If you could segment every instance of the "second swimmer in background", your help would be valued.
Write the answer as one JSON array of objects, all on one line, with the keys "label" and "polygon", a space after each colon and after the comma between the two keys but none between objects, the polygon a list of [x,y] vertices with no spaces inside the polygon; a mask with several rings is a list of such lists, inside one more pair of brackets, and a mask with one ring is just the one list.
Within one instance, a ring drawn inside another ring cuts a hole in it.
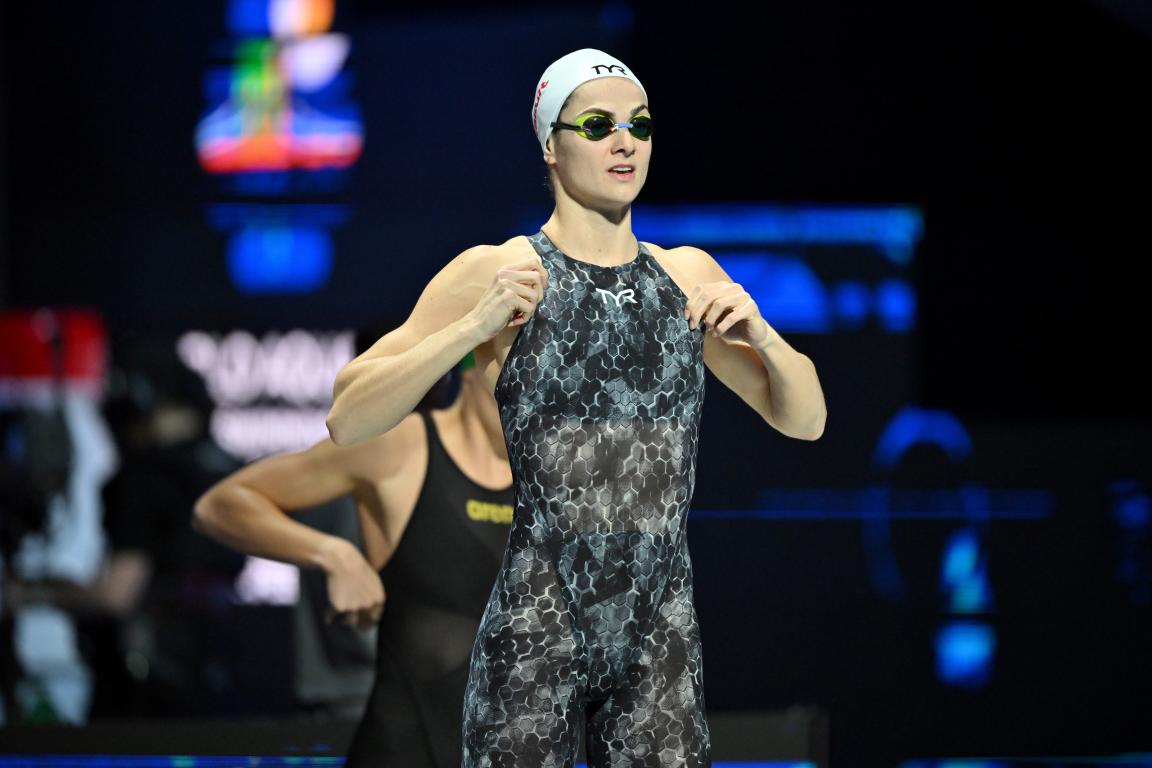
[{"label": "second swimmer in background", "polygon": [[[197,501],[196,529],[245,553],[326,571],[331,610],[350,626],[364,628],[379,620],[375,684],[346,758],[346,766],[404,766],[408,768],[456,768],[461,755],[461,706],[469,671],[469,655],[507,543],[513,508],[512,478],[495,400],[469,353],[461,362],[459,395],[446,409],[414,411],[384,435],[343,448],[326,438],[305,451],[269,457],[250,464],[212,487]],[[291,518],[290,514],[348,494],[355,496],[365,553],[343,538],[322,533]]]}]

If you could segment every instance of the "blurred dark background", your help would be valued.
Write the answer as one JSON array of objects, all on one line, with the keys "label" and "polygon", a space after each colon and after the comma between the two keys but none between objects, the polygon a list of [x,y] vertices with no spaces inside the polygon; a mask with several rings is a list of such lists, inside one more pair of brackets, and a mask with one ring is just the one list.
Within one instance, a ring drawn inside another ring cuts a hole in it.
[{"label": "blurred dark background", "polygon": [[[476,243],[498,243],[545,221],[544,165],[529,126],[530,94],[546,64],[574,48],[601,47],[629,63],[645,86],[660,129],[642,202],[653,211],[749,204],[788,211],[900,206],[921,216],[923,231],[904,275],[915,290],[915,327],[891,334],[875,327],[784,333],[820,370],[830,412],[826,436],[812,444],[782,439],[710,377],[691,538],[710,709],[722,713],[812,704],[830,713],[833,758],[982,754],[1051,755],[1152,749],[1150,438],[1144,262],[1152,250],[1148,197],[1152,119],[1145,105],[1152,62],[1152,9],[1118,0],[942,4],[887,2],[688,6],[642,2],[526,9],[512,4],[429,3],[417,10],[362,0],[339,3],[333,27],[351,40],[343,100],[357,105],[364,152],[338,175],[268,174],[244,182],[204,171],[193,134],[219,99],[211,74],[229,66],[233,40],[226,3],[5,4],[3,12],[0,307],[14,311],[43,306],[92,308],[106,324],[113,370],[156,370],[187,332],[267,334],[299,327],[327,334],[406,314],[429,278],[456,253]],[[235,221],[319,221],[331,239],[330,273],[312,290],[244,290],[235,277]],[[938,668],[941,628],[957,617],[974,620],[996,637],[984,676],[951,681]],[[963,425],[962,458],[929,441],[886,464],[881,434],[941,433],[943,423]],[[258,692],[261,676],[236,674],[215,695],[247,713],[286,711]],[[797,245],[789,250],[835,274],[858,258]],[[271,615],[227,636],[242,650],[246,635],[284,620],[274,609],[251,607]],[[939,491],[945,502],[898,495],[899,489]],[[950,580],[965,557],[974,582]],[[955,594],[965,583],[981,594],[967,602]]]}]

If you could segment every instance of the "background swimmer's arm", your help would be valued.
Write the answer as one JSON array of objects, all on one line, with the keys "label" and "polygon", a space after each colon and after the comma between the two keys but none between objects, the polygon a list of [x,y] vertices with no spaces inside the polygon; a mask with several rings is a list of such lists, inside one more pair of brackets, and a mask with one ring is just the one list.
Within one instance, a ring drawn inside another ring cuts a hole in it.
[{"label": "background swimmer's arm", "polygon": [[216,483],[198,499],[194,507],[193,527],[224,545],[248,554],[306,567],[328,569],[348,559],[355,548],[348,540],[321,532],[290,517],[288,513],[304,510],[354,492],[356,485],[351,469],[352,457],[346,453],[355,449],[341,449],[326,439],[304,451],[267,457],[250,464]]},{"label": "background swimmer's arm", "polygon": [[[791,347],[763,318],[755,304],[708,253],[700,249],[687,246],[677,249],[687,255],[694,280],[704,291],[694,291],[688,303],[696,326],[708,316],[715,322],[707,324],[704,345],[704,361],[717,378],[751,407],[771,426],[786,436],[806,440],[816,440],[823,434],[826,417],[826,405],[813,360]],[[763,328],[756,328],[758,339],[761,331],[766,330],[764,343],[758,347],[738,338],[727,338],[736,335],[737,322],[762,324]],[[709,304],[735,306],[723,313],[706,310]],[[742,318],[726,321],[729,314]],[[714,330],[726,338],[713,336]]]},{"label": "background swimmer's arm", "polygon": [[351,448],[339,448],[326,439],[306,451],[269,457],[252,463],[212,486],[194,505],[193,528],[223,544],[248,554],[321,570],[327,574],[330,608],[329,619],[341,614],[348,625],[366,627],[379,620],[386,597],[378,573],[351,541],[319,531],[292,518],[286,513],[306,509],[366,487],[369,473],[362,471],[374,461],[379,465],[379,454],[395,453],[373,441]]},{"label": "background swimmer's arm", "polygon": [[469,352],[486,343],[507,328],[525,324],[533,313],[547,285],[547,273],[534,250],[530,256],[504,246],[477,246],[460,254],[437,274],[423,292],[411,315],[402,326],[386,335],[340,371],[334,384],[334,402],[326,420],[330,436],[337,445],[349,445],[387,432],[411,412],[431,387]]}]

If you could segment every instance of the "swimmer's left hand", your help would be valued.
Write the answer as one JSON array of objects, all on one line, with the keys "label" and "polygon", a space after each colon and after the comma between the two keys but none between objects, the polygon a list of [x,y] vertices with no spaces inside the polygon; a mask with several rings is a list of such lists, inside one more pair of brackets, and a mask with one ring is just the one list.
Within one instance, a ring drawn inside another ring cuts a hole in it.
[{"label": "swimmer's left hand", "polygon": [[693,330],[702,325],[708,326],[705,332],[725,341],[742,341],[756,347],[764,345],[771,335],[770,327],[761,314],[755,302],[740,284],[728,281],[717,281],[697,285],[686,305],[685,316]]}]

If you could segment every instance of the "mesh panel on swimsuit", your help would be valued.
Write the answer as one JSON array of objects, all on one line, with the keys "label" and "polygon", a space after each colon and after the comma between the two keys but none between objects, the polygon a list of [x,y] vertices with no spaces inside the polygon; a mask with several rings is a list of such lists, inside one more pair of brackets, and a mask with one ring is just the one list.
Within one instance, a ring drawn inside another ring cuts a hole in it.
[{"label": "mesh panel on swimsuit", "polygon": [[694,488],[698,428],[704,391],[703,331],[690,329],[683,313],[687,298],[643,244],[633,262],[605,268],[565,256],[542,231],[529,237],[550,276],[544,297],[513,341],[495,389],[514,480],[516,504],[508,545],[473,647],[464,705],[464,768],[572,766],[582,728],[590,766],[709,766],[710,746],[703,699],[700,635],[692,600],[692,573],[686,538],[686,517]]}]

